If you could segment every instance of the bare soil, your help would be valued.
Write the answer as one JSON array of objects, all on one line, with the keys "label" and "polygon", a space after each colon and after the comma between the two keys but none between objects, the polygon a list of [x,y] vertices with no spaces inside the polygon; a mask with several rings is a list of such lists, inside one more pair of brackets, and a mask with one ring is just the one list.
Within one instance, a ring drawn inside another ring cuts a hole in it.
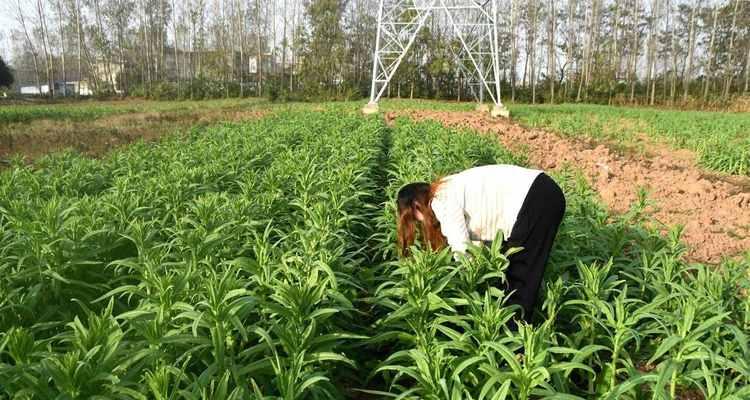
[{"label": "bare soil", "polygon": [[581,170],[609,208],[616,213],[626,212],[636,200],[639,188],[645,188],[652,205],[646,211],[665,230],[674,225],[684,226],[683,241],[688,247],[687,260],[718,264],[723,258],[738,256],[750,249],[750,177],[732,176],[708,172],[696,165],[694,155],[686,150],[674,150],[664,146],[645,146],[646,151],[626,154],[612,150],[618,146],[581,139],[563,138],[555,134],[537,129],[529,129],[504,119],[495,119],[477,112],[450,112],[414,110],[386,113],[386,120],[391,121],[398,116],[407,116],[417,120],[436,120],[448,126],[469,128],[481,132],[495,134],[507,148],[524,151],[534,167],[552,171],[571,165]]},{"label": "bare soil", "polygon": [[225,121],[237,121],[260,118],[265,112],[256,110],[250,111],[213,109],[197,112],[154,112],[132,113],[107,116],[89,121],[40,120],[3,126],[0,130],[0,169],[12,156],[21,155],[29,162],[47,154],[66,149],[71,149],[89,156],[100,156],[120,146],[129,144],[139,140],[153,141],[165,135],[172,134],[194,126]]}]

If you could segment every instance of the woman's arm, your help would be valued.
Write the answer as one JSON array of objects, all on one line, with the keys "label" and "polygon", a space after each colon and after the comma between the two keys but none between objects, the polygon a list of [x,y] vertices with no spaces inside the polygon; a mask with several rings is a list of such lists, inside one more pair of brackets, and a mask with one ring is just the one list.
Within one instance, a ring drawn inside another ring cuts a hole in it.
[{"label": "woman's arm", "polygon": [[440,223],[440,229],[447,240],[449,245],[453,251],[462,254],[466,252],[470,239],[463,207],[455,200],[441,196],[442,197],[435,197],[432,202],[432,209],[436,217]]}]

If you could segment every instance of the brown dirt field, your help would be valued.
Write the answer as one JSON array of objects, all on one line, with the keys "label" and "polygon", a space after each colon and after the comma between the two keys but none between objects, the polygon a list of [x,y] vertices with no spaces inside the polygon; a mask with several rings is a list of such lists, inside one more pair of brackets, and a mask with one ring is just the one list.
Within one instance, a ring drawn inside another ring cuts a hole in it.
[{"label": "brown dirt field", "polygon": [[90,156],[100,156],[119,146],[126,145],[142,139],[149,141],[198,125],[228,121],[239,121],[259,118],[266,114],[264,111],[250,111],[213,109],[200,112],[150,112],[113,115],[89,121],[42,120],[13,124],[4,126],[0,132],[0,169],[4,165],[3,161],[15,155],[23,155],[28,162],[47,154],[66,149],[71,149]]},{"label": "brown dirt field", "polygon": [[647,146],[645,153],[619,154],[606,144],[560,137],[552,133],[536,129],[528,129],[508,120],[492,118],[488,115],[475,112],[446,112],[417,110],[386,113],[386,120],[391,121],[398,116],[407,116],[417,120],[432,119],[454,127],[466,127],[480,132],[497,134],[500,141],[508,148],[521,150],[527,153],[532,166],[546,170],[557,170],[568,164],[580,169],[610,209],[618,213],[626,212],[637,198],[638,188],[643,187],[648,190],[648,198],[652,205],[647,211],[665,230],[674,225],[684,225],[683,241],[688,247],[687,260],[718,264],[724,257],[733,257],[750,250],[750,178],[710,173],[695,165],[694,156],[684,150],[673,150],[663,146]]}]

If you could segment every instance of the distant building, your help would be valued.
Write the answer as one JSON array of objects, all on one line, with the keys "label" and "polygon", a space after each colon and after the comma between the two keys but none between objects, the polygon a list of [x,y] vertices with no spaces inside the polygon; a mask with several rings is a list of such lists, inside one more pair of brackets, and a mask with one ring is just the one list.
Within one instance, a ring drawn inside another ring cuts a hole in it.
[{"label": "distant building", "polygon": [[[87,81],[83,80],[84,81],[70,81],[66,82],[60,81],[55,81],[53,85],[55,93],[57,96],[74,95],[91,96],[93,93]],[[43,84],[39,86],[26,83],[18,86],[20,95],[48,95],[50,92],[50,88],[48,84]]]},{"label": "distant building", "polygon": [[40,87],[36,86],[32,86],[18,85],[20,95],[41,95],[49,92],[49,88],[47,84]]},{"label": "distant building", "polygon": [[[69,68],[64,75],[58,68],[53,75],[54,82],[53,86],[55,96],[92,96],[97,87],[99,90],[113,88],[115,93],[121,93],[119,78],[122,74],[122,65],[118,63],[107,63],[99,61],[79,74],[77,68]],[[38,78],[41,86],[37,86],[37,75],[35,70],[27,68],[18,70],[15,88],[20,95],[37,96],[44,96],[50,94],[50,88],[45,74],[40,70]]]},{"label": "distant building", "polygon": [[66,89],[67,95],[76,94],[83,96],[88,96],[93,95],[93,91],[90,87],[88,81],[84,80],[80,81],[72,81],[66,82]]}]

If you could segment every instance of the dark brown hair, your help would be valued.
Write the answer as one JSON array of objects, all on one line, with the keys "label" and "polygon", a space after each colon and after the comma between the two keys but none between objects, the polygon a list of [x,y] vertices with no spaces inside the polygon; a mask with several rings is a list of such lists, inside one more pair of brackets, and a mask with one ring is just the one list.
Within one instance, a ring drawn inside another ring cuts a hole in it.
[{"label": "dark brown hair", "polygon": [[[434,251],[445,248],[446,240],[440,229],[440,224],[431,208],[431,202],[442,181],[438,180],[432,184],[424,182],[418,182],[407,184],[399,190],[396,201],[397,209],[397,244],[402,256],[409,256],[409,247],[413,245],[416,239],[419,224],[421,231],[421,238],[424,244]],[[417,220],[416,215],[417,211],[423,215],[424,221]]]}]

